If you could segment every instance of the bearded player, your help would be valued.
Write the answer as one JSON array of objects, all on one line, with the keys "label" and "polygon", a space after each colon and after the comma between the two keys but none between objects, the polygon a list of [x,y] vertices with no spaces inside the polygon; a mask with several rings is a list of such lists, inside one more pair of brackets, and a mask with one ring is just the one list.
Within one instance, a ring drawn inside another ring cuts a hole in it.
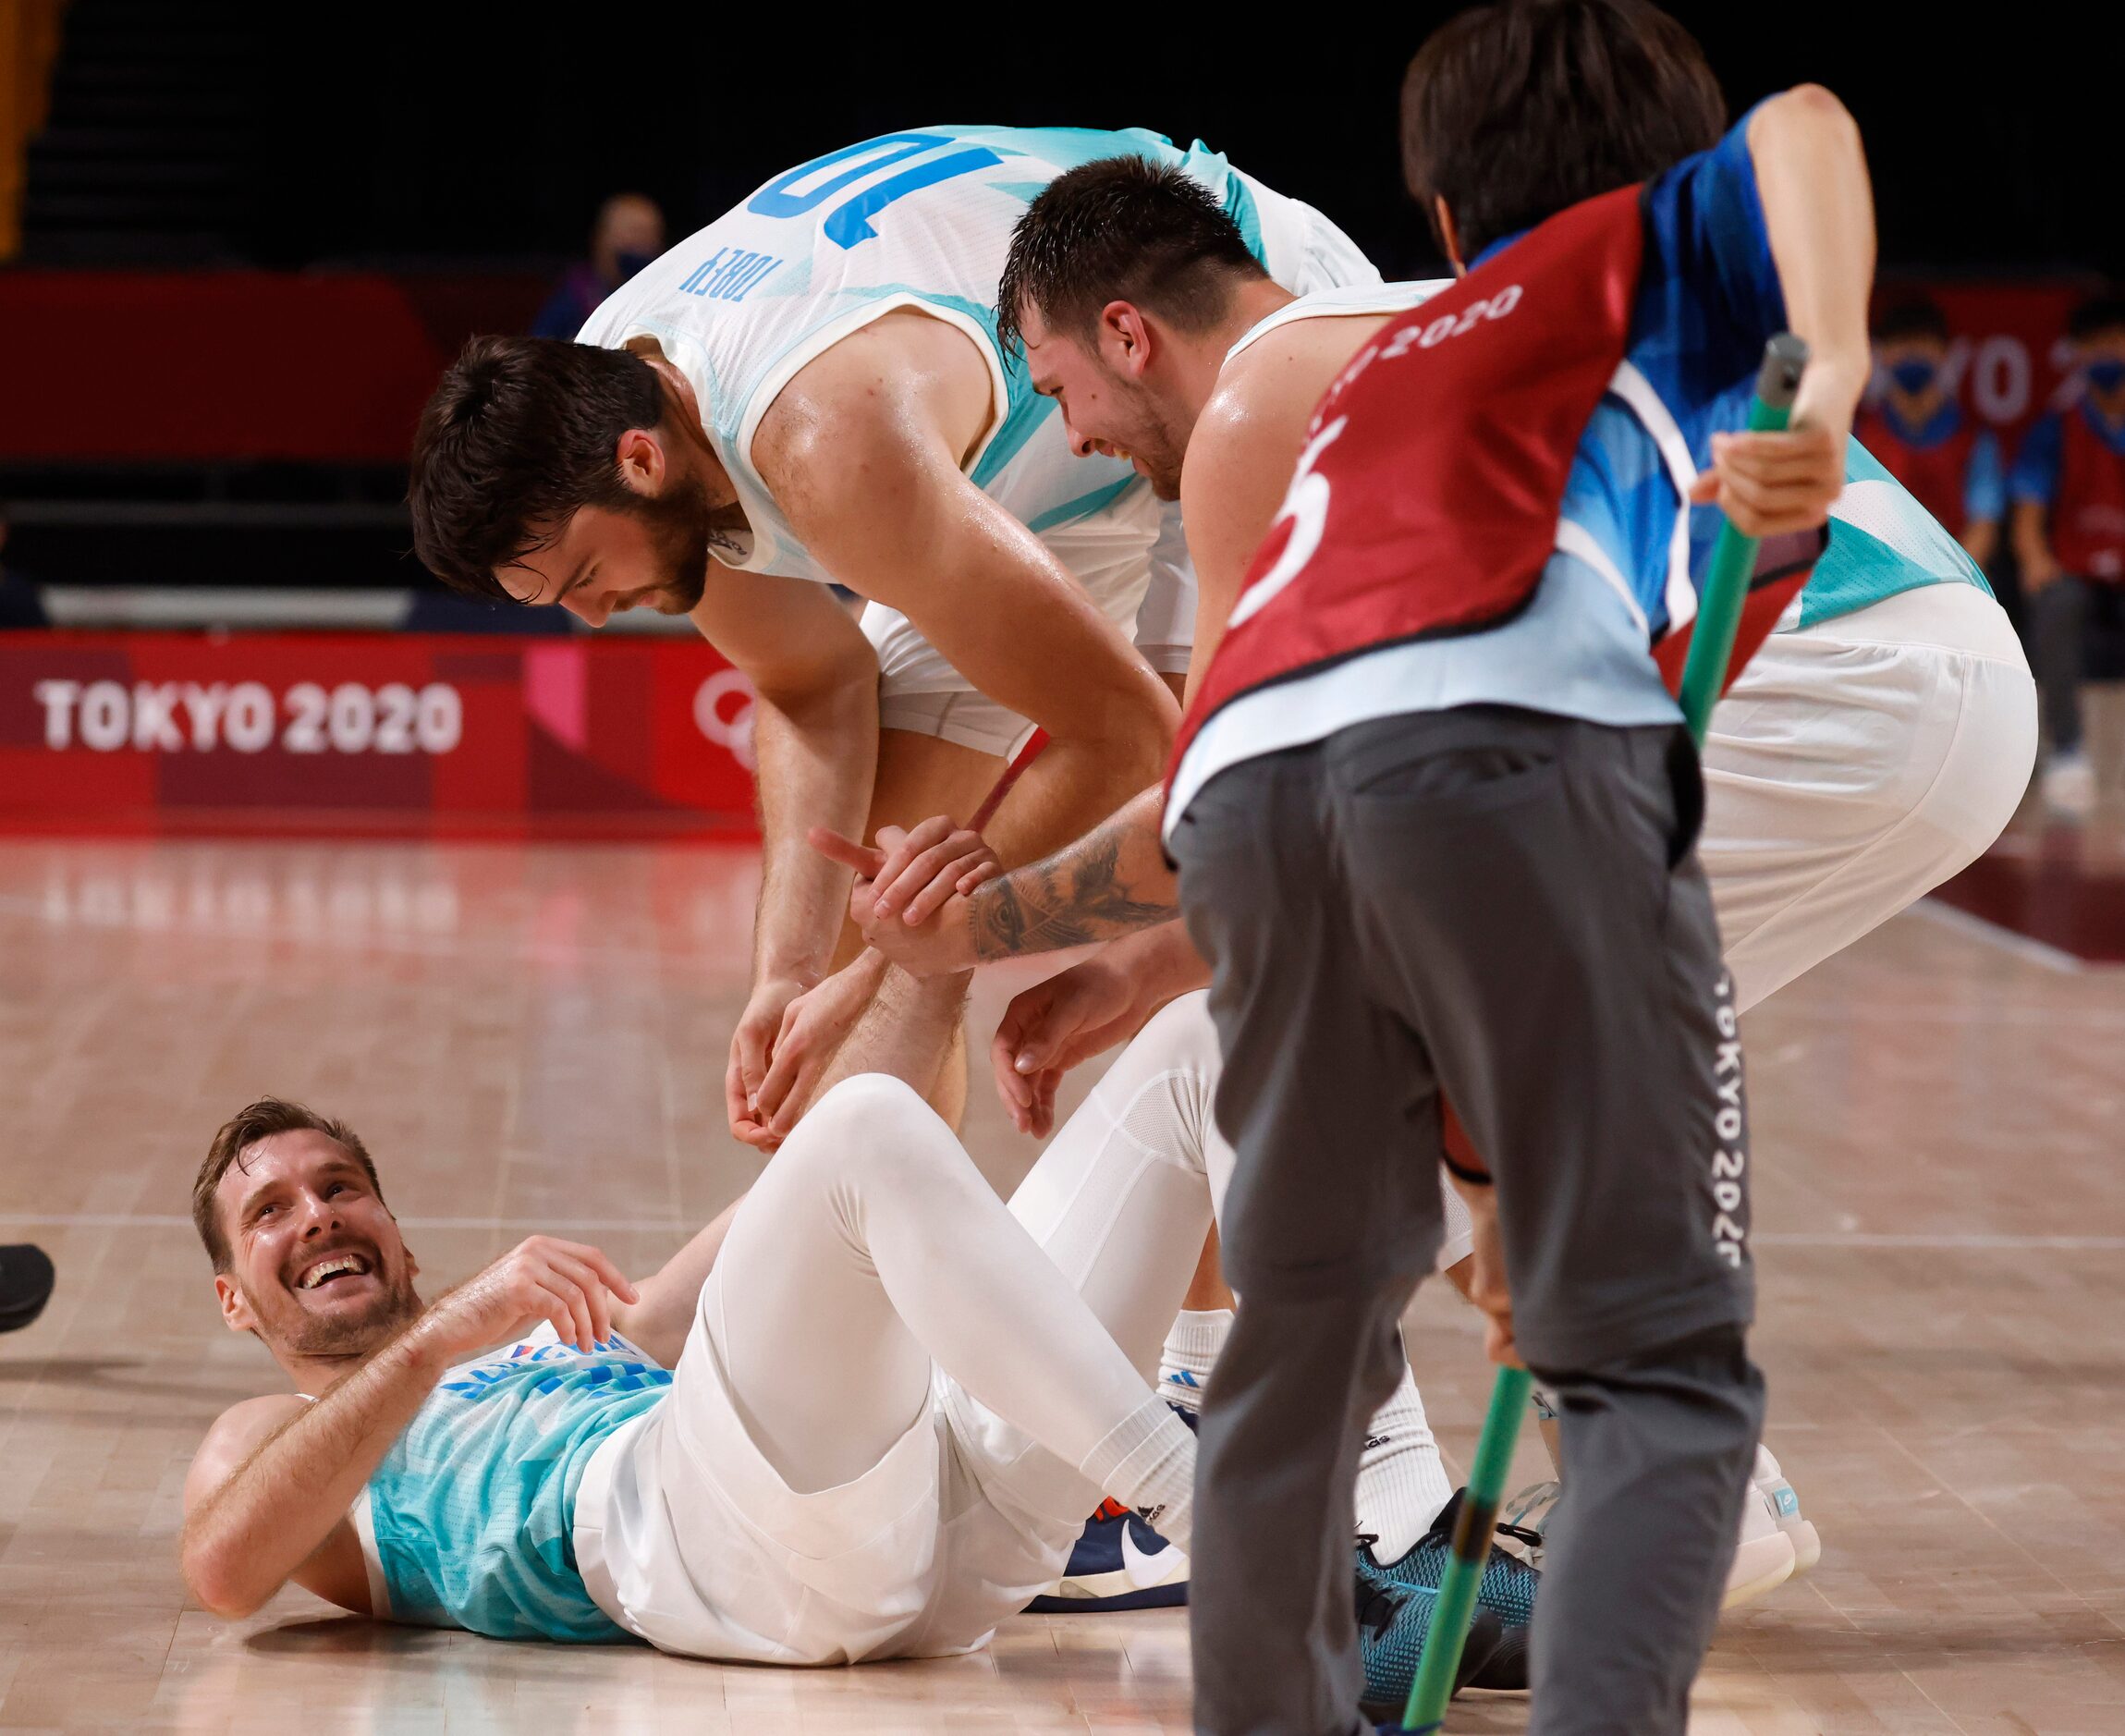
[{"label": "bearded player", "polygon": [[[1262,185],[1200,144],[1185,152],[1148,132],[944,128],[895,132],[792,167],[638,274],[598,310],[574,344],[531,338],[477,338],[446,373],[424,413],[414,448],[410,496],[419,554],[442,579],[476,595],[565,606],[593,627],[631,607],[686,614],[759,690],[754,738],[764,844],[751,992],[728,1054],[725,1097],[733,1132],[768,1150],[788,1132],[843,1032],[880,982],[883,962],[842,929],[847,872],[804,850],[806,823],[868,836],[883,824],[942,812],[969,816],[1037,725],[1049,745],[989,828],[1005,862],[1023,862],[1074,837],[1157,775],[1178,719],[1171,692],[1186,666],[1195,605],[1177,515],[1124,458],[1074,457],[1053,403],[1004,364],[993,309],[1013,225],[1055,176],[1095,158],[1134,153],[1195,178],[1238,226],[1264,271],[1297,293],[1378,277],[1352,243],[1320,214]],[[867,599],[860,626],[828,587],[832,581]],[[939,1101],[953,1114],[957,1065],[940,1076]]]}]

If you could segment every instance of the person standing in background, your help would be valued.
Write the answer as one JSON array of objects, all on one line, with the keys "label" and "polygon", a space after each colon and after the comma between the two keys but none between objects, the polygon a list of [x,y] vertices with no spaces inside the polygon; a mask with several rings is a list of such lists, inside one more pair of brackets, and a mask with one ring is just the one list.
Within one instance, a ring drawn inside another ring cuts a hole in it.
[{"label": "person standing in background", "polygon": [[530,336],[572,339],[608,296],[665,251],[666,222],[659,207],[645,195],[625,191],[609,197],[601,207],[592,235],[591,258],[569,268],[535,318]]},{"label": "person standing in background", "polygon": [[2078,402],[2038,419],[2025,436],[2009,478],[2013,545],[2021,578],[2047,743],[2043,774],[2044,799],[2056,811],[2077,816],[2092,810],[2097,796],[2093,770],[2083,749],[2080,687],[2091,674],[2125,679],[2125,297],[2108,295],[2081,306],[2068,324],[2084,388]]},{"label": "person standing in background", "polygon": [[1857,418],[1854,434],[1941,524],[1956,528],[1961,544],[1981,568],[1989,567],[1997,549],[2006,504],[2004,463],[1996,434],[1969,419],[1957,401],[1945,368],[1951,335],[1945,314],[1932,300],[1919,297],[1895,305],[1877,321],[1873,336],[1883,392]]}]

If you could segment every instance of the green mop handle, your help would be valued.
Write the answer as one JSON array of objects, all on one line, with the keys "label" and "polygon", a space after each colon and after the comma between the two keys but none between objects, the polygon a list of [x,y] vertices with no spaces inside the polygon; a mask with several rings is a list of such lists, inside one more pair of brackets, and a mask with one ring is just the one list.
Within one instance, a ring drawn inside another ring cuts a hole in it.
[{"label": "green mop handle", "polygon": [[[1713,709],[1724,688],[1733,644],[1753,572],[1758,540],[1740,534],[1729,521],[1722,524],[1711,560],[1680,686],[1679,703],[1692,740],[1702,747]],[[1790,334],[1780,334],[1767,343],[1747,422],[1750,432],[1784,430],[1809,355],[1805,341]]]},{"label": "green mop handle", "polygon": [[[1469,1629],[1532,1379],[1525,1369],[1503,1367],[1498,1372],[1452,1542],[1452,1551],[1402,1721],[1410,1736],[1432,1736],[1441,1729]],[[1712,710],[1722,690],[1755,561],[1758,540],[1741,535],[1729,522],[1721,525],[1681,681],[1680,704],[1693,740],[1702,744]],[[1747,424],[1751,432],[1784,429],[1809,355],[1804,340],[1783,333],[1767,343]]]},{"label": "green mop handle", "polygon": [[1524,1368],[1500,1367],[1451,1542],[1451,1552],[1403,1719],[1406,1729],[1418,1732],[1438,1731],[1449,1701],[1482,1580],[1520,1423],[1531,1394],[1532,1375]]}]

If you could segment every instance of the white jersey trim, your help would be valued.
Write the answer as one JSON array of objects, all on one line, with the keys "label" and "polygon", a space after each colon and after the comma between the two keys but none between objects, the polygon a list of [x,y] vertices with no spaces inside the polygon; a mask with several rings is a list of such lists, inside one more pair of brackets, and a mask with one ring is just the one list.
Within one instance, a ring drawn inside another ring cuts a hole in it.
[{"label": "white jersey trim", "polygon": [[375,1535],[371,1494],[365,1483],[350,1509],[350,1517],[359,1539],[363,1559],[371,1604],[371,1615],[373,1620],[392,1620],[392,1604]]},{"label": "white jersey trim", "polygon": [[1411,310],[1452,285],[1452,278],[1351,285],[1320,291],[1295,299],[1250,327],[1226,352],[1226,363],[1275,329],[1307,319],[1388,315]]}]

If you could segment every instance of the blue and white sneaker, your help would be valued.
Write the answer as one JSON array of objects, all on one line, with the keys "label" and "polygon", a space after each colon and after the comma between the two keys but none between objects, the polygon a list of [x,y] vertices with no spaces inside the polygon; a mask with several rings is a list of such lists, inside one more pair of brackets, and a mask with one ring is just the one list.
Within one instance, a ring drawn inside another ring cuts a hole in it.
[{"label": "blue and white sneaker", "polygon": [[1181,1607],[1187,1603],[1190,1569],[1187,1553],[1163,1538],[1130,1508],[1111,1499],[1105,1502],[1087,1523],[1073,1549],[1061,1580],[1026,1607],[1029,1613],[1087,1613]]}]

